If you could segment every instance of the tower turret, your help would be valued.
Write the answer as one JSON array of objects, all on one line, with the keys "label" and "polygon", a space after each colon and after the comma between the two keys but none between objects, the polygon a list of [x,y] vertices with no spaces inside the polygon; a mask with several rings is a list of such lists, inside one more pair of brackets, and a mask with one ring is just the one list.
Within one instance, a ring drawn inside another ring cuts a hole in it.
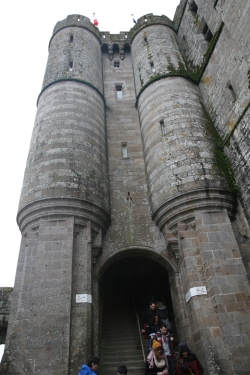
[{"label": "tower turret", "polygon": [[[93,338],[91,333],[93,313],[92,304],[93,284],[92,269],[102,246],[103,232],[107,229],[110,219],[109,185],[107,163],[107,153],[101,55],[99,32],[85,16],[71,15],[56,25],[49,46],[49,56],[42,89],[38,99],[38,108],[24,178],[17,219],[22,235],[22,240],[16,277],[11,315],[10,319],[12,323],[8,335],[4,359],[4,373],[45,373],[49,367],[53,374],[74,372],[82,358],[91,355],[92,342]],[[13,340],[23,353],[21,361],[12,361],[15,350],[12,346]],[[53,359],[46,355],[53,349]],[[39,347],[39,358],[35,353]],[[19,328],[26,326],[25,330]]]},{"label": "tower turret", "polygon": [[75,214],[79,219],[92,220],[92,225],[103,229],[107,227],[109,219],[109,198],[105,130],[104,106],[102,72],[100,43],[98,31],[86,16],[70,15],[67,19],[57,23],[50,41],[48,61],[44,79],[42,91],[38,99],[38,107],[24,179],[19,208],[18,221],[22,231],[29,221],[35,218],[39,219],[44,216],[64,213],[70,215]]},{"label": "tower turret", "polygon": [[208,130],[208,124],[201,101],[197,85],[185,77],[185,66],[171,21],[165,16],[146,15],[140,18],[130,34],[132,38],[132,52],[138,109],[140,118],[146,168],[153,216],[160,228],[164,230],[164,225],[172,226],[184,218],[191,219],[194,209],[204,208],[208,209],[227,208],[231,212],[233,201],[228,184],[223,173],[217,167],[215,151],[215,142]]}]

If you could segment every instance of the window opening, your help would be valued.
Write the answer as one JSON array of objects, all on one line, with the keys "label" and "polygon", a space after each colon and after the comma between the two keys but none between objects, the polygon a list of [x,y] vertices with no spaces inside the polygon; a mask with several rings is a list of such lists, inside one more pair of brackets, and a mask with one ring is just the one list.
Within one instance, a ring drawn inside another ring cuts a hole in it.
[{"label": "window opening", "polygon": [[197,3],[196,5],[195,1],[192,1],[190,5],[190,8],[189,8],[192,14],[195,15],[197,14],[198,8]]},{"label": "window opening", "polygon": [[144,21],[147,22],[147,18],[148,17],[144,16]]},{"label": "window opening", "polygon": [[70,41],[72,44],[73,40],[73,35],[70,35]]},{"label": "window opening", "polygon": [[202,33],[204,37],[205,40],[209,42],[210,42],[213,36],[213,35],[209,28],[207,24],[205,22],[205,24],[203,28]]},{"label": "window opening", "polygon": [[107,44],[103,44],[101,47],[102,54],[103,53],[108,53],[108,45]]},{"label": "window opening", "polygon": [[129,44],[127,42],[124,46],[124,53],[130,53],[131,52],[131,48]]},{"label": "window opening", "polygon": [[164,137],[167,133],[166,126],[163,120],[161,120],[160,123],[162,134]]},{"label": "window opening", "polygon": [[128,36],[126,31],[125,34],[125,38],[129,37]]},{"label": "window opening", "polygon": [[151,61],[150,63],[151,69],[153,73],[156,71],[154,65],[155,64]]},{"label": "window opening", "polygon": [[133,204],[132,203],[132,198],[130,194],[130,192],[128,192],[127,199],[129,205]]},{"label": "window opening", "polygon": [[122,99],[123,97],[122,85],[116,85],[116,95],[117,99]]},{"label": "window opening", "polygon": [[105,40],[105,34],[103,32],[102,36]]},{"label": "window opening", "polygon": [[128,157],[127,148],[127,144],[122,144],[122,156],[123,158],[127,158]]},{"label": "window opening", "polygon": [[73,61],[70,61],[69,64],[69,71],[72,71],[73,69]]},{"label": "window opening", "polygon": [[113,53],[119,53],[119,45],[118,44],[114,44],[113,47]]},{"label": "window opening", "polygon": [[114,61],[114,67],[115,69],[119,69],[120,65],[120,62],[118,61]]},{"label": "window opening", "polygon": [[232,96],[233,100],[236,100],[236,95],[234,90],[231,84],[229,82],[228,87],[228,88]]},{"label": "window opening", "polygon": [[78,15],[78,21],[80,21],[80,15]]}]

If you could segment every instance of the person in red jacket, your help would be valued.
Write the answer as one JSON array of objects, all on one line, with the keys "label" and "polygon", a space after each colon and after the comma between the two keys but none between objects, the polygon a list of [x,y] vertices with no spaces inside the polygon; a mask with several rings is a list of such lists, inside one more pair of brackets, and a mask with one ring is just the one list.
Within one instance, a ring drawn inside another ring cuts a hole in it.
[{"label": "person in red jacket", "polygon": [[185,374],[194,375],[202,375],[204,374],[204,370],[198,359],[195,354],[191,351],[186,343],[180,343],[178,347],[179,354],[176,369],[176,374],[179,375],[187,375]]}]

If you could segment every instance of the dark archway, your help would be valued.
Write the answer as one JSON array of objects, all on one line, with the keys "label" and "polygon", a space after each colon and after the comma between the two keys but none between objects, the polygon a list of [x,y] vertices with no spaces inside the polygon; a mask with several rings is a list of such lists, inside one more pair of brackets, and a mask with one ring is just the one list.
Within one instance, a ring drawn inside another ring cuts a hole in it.
[{"label": "dark archway", "polygon": [[[108,267],[102,276],[100,284],[101,290],[101,294],[103,297],[103,307],[105,308],[106,295],[112,294],[120,297],[129,295],[134,300],[139,317],[143,310],[148,307],[148,303],[152,300],[156,302],[161,301],[167,304],[170,318],[174,330],[176,333],[174,316],[171,296],[169,282],[168,271],[162,265],[157,262],[147,258],[138,256],[131,256],[117,261]],[[117,310],[119,313],[119,309],[123,306],[117,306]],[[120,298],[118,302],[123,300]]]}]

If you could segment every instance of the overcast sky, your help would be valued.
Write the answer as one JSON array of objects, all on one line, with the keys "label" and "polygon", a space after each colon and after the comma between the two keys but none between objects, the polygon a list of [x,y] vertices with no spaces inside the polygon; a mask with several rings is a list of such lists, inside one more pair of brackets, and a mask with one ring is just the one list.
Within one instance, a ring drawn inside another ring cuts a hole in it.
[{"label": "overcast sky", "polygon": [[114,33],[122,31],[127,31],[133,26],[131,16],[132,12],[135,19],[149,13],[160,15],[165,14],[172,20],[179,0],[146,0],[142,1],[128,0],[121,1],[101,0],[14,0],[0,0],[0,8],[1,20],[0,24],[1,50],[0,69],[1,73],[0,96],[1,135],[0,160],[1,181],[0,188],[0,206],[1,210],[0,223],[1,243],[0,262],[0,286],[13,286],[21,236],[16,223],[16,217],[23,177],[36,110],[36,100],[40,92],[48,54],[48,43],[55,25],[57,21],[64,19],[70,14],[80,14],[88,17],[92,20],[94,11],[99,22],[99,30]]}]

